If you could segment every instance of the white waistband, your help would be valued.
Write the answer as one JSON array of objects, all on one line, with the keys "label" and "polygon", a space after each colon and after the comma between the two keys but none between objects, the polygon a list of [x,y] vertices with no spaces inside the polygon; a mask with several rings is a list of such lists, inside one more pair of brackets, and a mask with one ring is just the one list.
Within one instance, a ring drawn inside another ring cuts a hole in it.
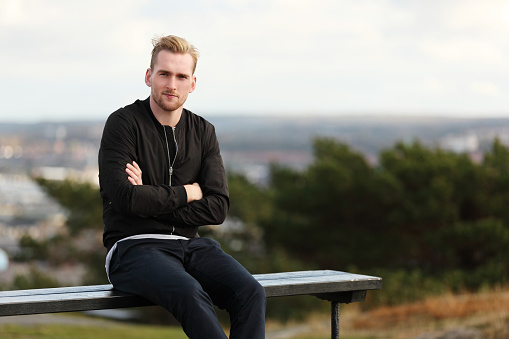
[{"label": "white waistband", "polygon": [[152,239],[175,240],[189,240],[189,238],[184,237],[176,235],[156,234],[140,234],[124,238],[116,242],[107,254],[105,264],[106,273],[109,281],[111,282],[109,276],[109,272],[110,262],[114,252],[117,248],[117,244],[125,240],[140,239]]}]

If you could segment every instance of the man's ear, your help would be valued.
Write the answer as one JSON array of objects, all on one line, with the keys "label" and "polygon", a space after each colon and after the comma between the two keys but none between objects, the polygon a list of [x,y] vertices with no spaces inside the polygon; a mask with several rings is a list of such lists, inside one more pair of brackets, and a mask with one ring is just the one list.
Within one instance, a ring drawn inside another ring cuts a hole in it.
[{"label": "man's ear", "polygon": [[145,84],[149,87],[151,87],[151,70],[152,69],[148,68],[145,75]]},{"label": "man's ear", "polygon": [[193,76],[192,84],[191,88],[189,92],[190,93],[194,92],[194,91],[196,87],[196,76]]}]

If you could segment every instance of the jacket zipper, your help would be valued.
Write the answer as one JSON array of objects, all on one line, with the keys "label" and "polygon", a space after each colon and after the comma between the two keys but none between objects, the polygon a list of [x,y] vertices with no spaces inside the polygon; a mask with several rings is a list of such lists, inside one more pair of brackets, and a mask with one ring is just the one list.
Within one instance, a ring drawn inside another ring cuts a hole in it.
[{"label": "jacket zipper", "polygon": [[172,184],[173,165],[174,165],[178,152],[178,145],[176,140],[175,131],[175,127],[172,127],[173,139],[175,146],[175,155],[173,161],[171,161],[169,146],[166,130],[166,126],[163,126],[165,135],[165,139],[166,143],[168,157],[169,173],[169,186],[173,185]]},{"label": "jacket zipper", "polygon": [[[175,127],[172,127],[173,139],[175,146],[175,155],[173,161],[171,161],[171,159],[168,140],[166,130],[166,126],[163,125],[167,150],[168,159],[169,171],[169,186],[171,186],[172,182],[173,166],[175,162],[178,152],[178,145],[176,140],[175,131]],[[175,226],[173,224],[172,226],[172,230],[170,234],[173,235],[173,234],[175,230]]]}]

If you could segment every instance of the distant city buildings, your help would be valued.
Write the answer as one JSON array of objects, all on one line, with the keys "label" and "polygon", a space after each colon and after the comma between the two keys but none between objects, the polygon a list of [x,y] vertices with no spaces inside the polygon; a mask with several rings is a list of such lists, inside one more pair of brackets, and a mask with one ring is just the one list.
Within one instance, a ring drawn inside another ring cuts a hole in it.
[{"label": "distant city buildings", "polygon": [[16,252],[18,241],[23,235],[28,235],[37,240],[44,240],[54,236],[61,231],[66,219],[66,213],[61,206],[53,200],[30,178],[24,174],[4,174],[0,173],[0,247],[10,252]]},{"label": "distant city buildings", "polygon": [[477,152],[479,149],[479,139],[475,133],[470,132],[465,134],[459,135],[448,135],[440,139],[440,145],[443,149],[452,151],[458,153],[466,153]]}]

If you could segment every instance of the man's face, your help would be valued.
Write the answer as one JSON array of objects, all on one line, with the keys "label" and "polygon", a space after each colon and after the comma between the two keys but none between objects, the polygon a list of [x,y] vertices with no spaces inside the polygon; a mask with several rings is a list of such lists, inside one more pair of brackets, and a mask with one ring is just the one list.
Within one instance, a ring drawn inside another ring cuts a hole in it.
[{"label": "man's face", "polygon": [[174,53],[163,50],[158,53],[155,65],[152,70],[148,69],[145,76],[145,82],[147,86],[151,87],[151,96],[154,101],[162,110],[170,112],[181,109],[187,99],[189,93],[193,92],[196,86],[196,77],[193,76],[192,72],[194,64],[193,59],[189,54]]}]

